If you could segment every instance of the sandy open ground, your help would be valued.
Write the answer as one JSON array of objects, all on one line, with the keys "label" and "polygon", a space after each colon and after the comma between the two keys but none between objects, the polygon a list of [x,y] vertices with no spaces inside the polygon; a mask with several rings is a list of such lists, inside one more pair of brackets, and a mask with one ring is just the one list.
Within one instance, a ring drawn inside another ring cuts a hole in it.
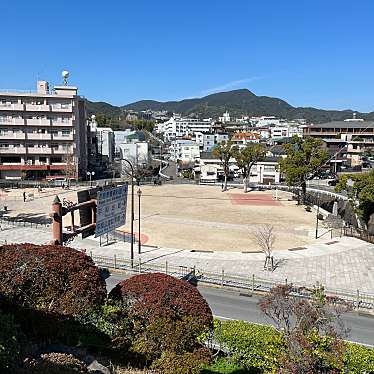
[{"label": "sandy open ground", "polygon": [[[142,186],[141,211],[141,231],[148,239],[146,244],[173,248],[222,251],[255,251],[259,249],[252,237],[252,233],[260,224],[269,224],[274,225],[276,236],[275,249],[289,249],[313,242],[315,215],[307,212],[293,201],[288,201],[290,194],[279,192],[280,201],[274,200],[275,192],[268,191],[262,192],[251,192],[244,194],[240,189],[233,189],[223,193],[218,186],[178,185],[164,185],[162,186]],[[138,205],[137,197],[135,194],[135,231],[137,231]],[[130,214],[128,208],[127,224],[124,230],[129,231]]]},{"label": "sandy open ground", "polygon": [[[275,192],[267,191],[261,192],[257,191],[244,194],[240,189],[232,189],[223,193],[218,186],[176,185],[167,184],[160,186],[141,186],[142,193],[141,202],[141,226],[142,238],[145,244],[172,248],[221,251],[255,251],[259,249],[254,241],[252,232],[261,224],[270,224],[274,226],[276,235],[275,249],[287,249],[301,246],[313,242],[315,215],[307,212],[293,201],[288,201],[290,195],[284,192],[278,192],[279,201],[274,200]],[[48,215],[54,195],[58,193],[61,199],[66,198],[76,202],[76,191],[46,190],[41,193],[30,189],[27,193],[34,192],[35,198],[23,203],[22,198],[22,190],[12,190],[2,196],[0,206],[7,203],[10,215],[43,221],[49,220]],[[129,195],[127,210],[127,223],[123,230],[129,232],[130,224],[131,200]],[[138,233],[138,198],[135,194],[135,217],[134,230]],[[69,225],[69,217],[65,217],[64,221],[65,225]]]}]

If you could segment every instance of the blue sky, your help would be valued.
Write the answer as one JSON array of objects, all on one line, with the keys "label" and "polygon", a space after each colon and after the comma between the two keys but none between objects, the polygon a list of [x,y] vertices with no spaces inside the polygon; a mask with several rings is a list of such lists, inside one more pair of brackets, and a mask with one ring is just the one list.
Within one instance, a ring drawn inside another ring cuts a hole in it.
[{"label": "blue sky", "polygon": [[218,91],[240,88],[247,88],[259,95],[279,97],[296,106],[312,106],[331,109],[351,109],[374,112],[374,29],[373,25],[374,1],[370,0],[230,0],[126,0],[88,1],[0,0],[0,8],[2,33],[0,54],[1,60],[0,88],[33,89],[37,78],[45,79],[52,83],[61,83],[60,71],[67,68],[71,74],[70,84],[79,85],[80,93],[90,99],[120,105],[142,99],[167,100],[201,96]]}]

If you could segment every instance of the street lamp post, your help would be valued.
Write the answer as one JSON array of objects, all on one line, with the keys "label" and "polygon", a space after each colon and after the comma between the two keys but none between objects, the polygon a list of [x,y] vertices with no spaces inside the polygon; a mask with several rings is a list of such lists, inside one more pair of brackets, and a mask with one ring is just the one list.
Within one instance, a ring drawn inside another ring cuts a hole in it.
[{"label": "street lamp post", "polygon": [[138,254],[141,254],[141,198],[142,192],[139,187],[137,192],[138,198]]},{"label": "street lamp post", "polygon": [[319,193],[317,196],[317,204],[316,221],[316,226],[315,239],[319,238],[318,237],[319,220],[319,210],[320,204]]},{"label": "street lamp post", "polygon": [[96,175],[95,174],[95,172],[94,171],[90,172],[88,170],[87,174],[89,177],[90,183],[90,187],[92,187],[92,176]]},{"label": "street lamp post", "polygon": [[125,159],[122,159],[130,166],[131,172],[131,250],[130,248],[131,254],[131,267],[133,267],[134,257],[134,168],[131,162]]}]

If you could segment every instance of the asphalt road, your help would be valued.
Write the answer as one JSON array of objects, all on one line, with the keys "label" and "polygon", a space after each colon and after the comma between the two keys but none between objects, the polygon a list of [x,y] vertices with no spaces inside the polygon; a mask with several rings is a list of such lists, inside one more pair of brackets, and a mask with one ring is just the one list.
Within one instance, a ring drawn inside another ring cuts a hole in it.
[{"label": "asphalt road", "polygon": [[[207,301],[215,317],[222,319],[227,319],[242,320],[250,322],[263,324],[272,325],[272,321],[262,314],[257,305],[259,298],[258,296],[251,297],[239,292],[212,287],[198,286],[199,291]],[[363,344],[374,346],[374,315],[360,314],[356,312],[352,312],[343,317],[347,327],[351,330],[347,340]],[[118,283],[122,280],[130,276],[122,274],[112,274],[106,281],[108,290],[109,291]]]}]

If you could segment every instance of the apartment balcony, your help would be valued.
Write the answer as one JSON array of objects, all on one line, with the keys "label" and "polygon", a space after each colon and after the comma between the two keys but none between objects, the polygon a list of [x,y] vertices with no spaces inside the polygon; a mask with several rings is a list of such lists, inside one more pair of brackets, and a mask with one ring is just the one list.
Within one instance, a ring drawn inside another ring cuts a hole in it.
[{"label": "apartment balcony", "polygon": [[31,126],[49,126],[51,125],[51,121],[48,119],[27,119],[26,124],[26,125]]},{"label": "apartment balcony", "polygon": [[73,134],[69,135],[63,135],[53,134],[52,139],[58,141],[56,140],[61,141],[73,141],[74,139]]},{"label": "apartment balcony", "polygon": [[21,132],[19,133],[7,132],[9,133],[1,133],[0,136],[0,140],[10,140],[25,139],[25,134]]},{"label": "apartment balcony", "polygon": [[26,152],[26,147],[0,147],[0,154],[25,154]]},{"label": "apartment balcony", "polygon": [[73,126],[73,122],[70,118],[70,120],[62,122],[63,121],[53,121],[52,119],[52,126],[57,127],[63,127],[67,126],[69,127]]},{"label": "apartment balcony", "polygon": [[13,111],[23,111],[24,109],[24,104],[20,104],[16,103],[12,104],[5,103],[0,103],[0,111],[8,111],[6,110]]},{"label": "apartment balcony", "polygon": [[52,154],[52,148],[46,147],[28,147],[27,150],[28,154]]},{"label": "apartment balcony", "polygon": [[13,125],[20,126],[24,126],[25,122],[24,123],[24,119],[20,118],[6,119],[1,119],[1,116],[0,119],[0,125],[12,126]]},{"label": "apartment balcony", "polygon": [[27,139],[32,140],[51,140],[51,134],[45,134],[47,133],[42,134],[38,133],[27,133]]},{"label": "apartment balcony", "polygon": [[54,148],[53,150],[53,154],[56,155],[62,155],[73,154],[74,152],[73,148]]},{"label": "apartment balcony", "polygon": [[51,111],[53,112],[66,113],[71,113],[73,108],[72,105],[63,105],[65,106],[57,105],[53,105],[52,103],[51,107]]},{"label": "apartment balcony", "polygon": [[35,104],[25,104],[25,109],[26,111],[41,112],[48,112],[50,111],[50,107],[49,105],[39,104],[41,105]]}]

